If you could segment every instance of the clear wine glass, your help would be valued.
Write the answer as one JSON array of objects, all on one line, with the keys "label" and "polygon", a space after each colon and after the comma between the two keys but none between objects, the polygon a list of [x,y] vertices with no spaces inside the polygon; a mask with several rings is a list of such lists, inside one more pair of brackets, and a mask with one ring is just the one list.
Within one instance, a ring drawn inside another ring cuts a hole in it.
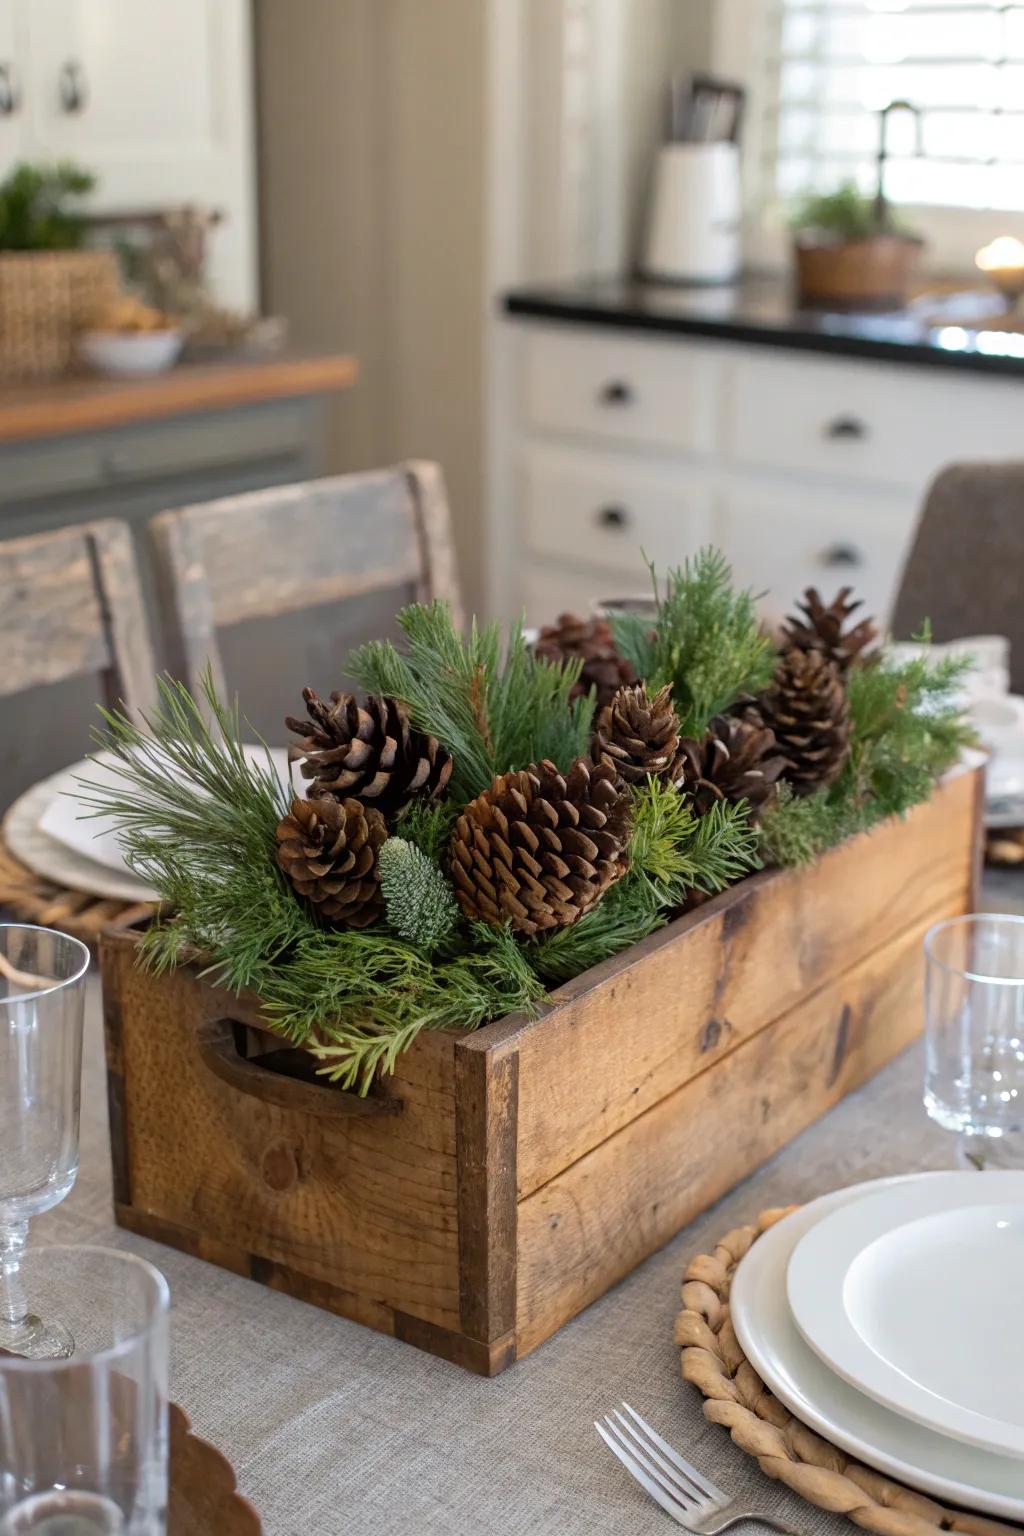
[{"label": "clear wine glass", "polygon": [[162,1536],[166,1531],[168,1495],[168,1288],[162,1275],[148,1263],[128,1253],[85,1247],[33,1247],[23,1260],[26,1285],[47,1311],[68,1320],[77,1344],[73,1358],[34,1360],[0,1354],[0,1536]]},{"label": "clear wine glass", "polygon": [[35,1359],[63,1358],[74,1352],[73,1334],[60,1319],[44,1319],[31,1307],[21,1272],[30,1219],[62,1201],[73,1187],[78,1168],[79,1119],[85,978],[89,963],[89,950],[77,940],[56,931],[26,925],[0,924],[0,1351]]},{"label": "clear wine glass", "polygon": [[931,1118],[958,1135],[958,1161],[967,1168],[1024,1168],[1024,916],[971,913],[935,924],[925,936],[926,976],[926,1052],[925,1105]]}]

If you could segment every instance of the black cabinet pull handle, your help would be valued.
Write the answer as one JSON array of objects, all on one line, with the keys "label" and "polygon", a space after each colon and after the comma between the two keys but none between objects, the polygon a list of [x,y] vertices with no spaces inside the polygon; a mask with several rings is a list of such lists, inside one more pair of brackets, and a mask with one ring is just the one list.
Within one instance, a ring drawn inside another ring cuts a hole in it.
[{"label": "black cabinet pull handle", "polygon": [[851,567],[863,565],[864,561],[862,553],[853,545],[841,543],[837,543],[825,549],[821,556],[821,563],[826,566],[837,567]]},{"label": "black cabinet pull handle", "polygon": [[595,520],[600,527],[611,530],[621,530],[628,526],[630,519],[630,514],[626,508],[616,505],[609,505],[598,510],[595,516]]},{"label": "black cabinet pull handle", "polygon": [[599,391],[599,399],[602,404],[614,407],[623,407],[631,405],[634,399],[634,392],[632,388],[627,382],[620,380],[614,380],[605,384]]},{"label": "black cabinet pull handle", "polygon": [[854,416],[840,415],[828,423],[824,429],[824,435],[831,440],[864,440],[868,435],[868,425],[862,420]]},{"label": "black cabinet pull handle", "polygon": [[13,68],[9,63],[1,63],[0,68],[0,116],[13,116],[18,109],[19,103],[14,81]]},{"label": "black cabinet pull handle", "polygon": [[61,107],[66,114],[73,115],[84,110],[87,97],[84,76],[81,66],[76,61],[68,61],[62,67],[59,75]]}]

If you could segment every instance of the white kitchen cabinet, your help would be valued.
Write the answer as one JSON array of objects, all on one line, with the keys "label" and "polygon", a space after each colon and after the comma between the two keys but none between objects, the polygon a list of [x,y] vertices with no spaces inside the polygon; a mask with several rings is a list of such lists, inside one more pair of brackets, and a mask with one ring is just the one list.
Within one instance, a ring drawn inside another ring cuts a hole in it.
[{"label": "white kitchen cabinet", "polygon": [[72,159],[96,174],[98,185],[91,205],[99,211],[132,211],[193,204],[222,210],[225,221],[210,240],[210,270],[213,286],[224,302],[250,308],[256,299],[254,159],[250,21],[248,0],[0,0],[0,63],[9,55],[19,87],[18,110],[10,119],[0,118],[0,171],[6,172],[15,159]]},{"label": "white kitchen cabinet", "polygon": [[[532,622],[544,622],[566,607],[586,609],[590,598],[645,590],[641,549],[664,571],[709,542],[726,552],[738,583],[764,593],[765,615],[784,614],[806,585],[819,586],[828,597],[849,584],[881,622],[887,622],[903,563],[930,480],[945,463],[1019,455],[1022,380],[794,350],[703,337],[634,335],[625,329],[531,320],[509,329],[511,426],[497,424],[495,546],[499,563],[492,586],[507,613],[524,606]],[[616,380],[628,386],[628,401],[605,405],[603,390]]]},{"label": "white kitchen cabinet", "polygon": [[729,555],[736,584],[763,593],[762,610],[769,619],[784,618],[806,586],[815,586],[830,598],[842,586],[852,586],[866,613],[887,616],[894,601],[896,580],[917,510],[912,496],[880,496],[856,487],[781,484],[767,477],[729,476],[722,481],[717,505],[719,542]]}]

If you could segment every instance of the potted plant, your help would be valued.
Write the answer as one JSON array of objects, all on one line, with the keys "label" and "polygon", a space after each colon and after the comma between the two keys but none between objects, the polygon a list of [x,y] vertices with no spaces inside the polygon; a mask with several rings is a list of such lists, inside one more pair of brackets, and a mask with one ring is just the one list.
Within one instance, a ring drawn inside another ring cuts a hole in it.
[{"label": "potted plant", "polygon": [[95,187],[92,175],[68,162],[49,166],[20,163],[0,185],[0,376],[12,380],[45,377],[63,372],[71,360],[75,335],[93,312],[118,293],[119,283],[116,260],[111,252],[84,250],[87,227],[80,200]]},{"label": "potted plant", "polygon": [[850,308],[900,308],[906,301],[923,242],[899,220],[883,196],[866,196],[850,181],[831,194],[809,196],[797,208],[791,220],[799,299],[802,305]]}]

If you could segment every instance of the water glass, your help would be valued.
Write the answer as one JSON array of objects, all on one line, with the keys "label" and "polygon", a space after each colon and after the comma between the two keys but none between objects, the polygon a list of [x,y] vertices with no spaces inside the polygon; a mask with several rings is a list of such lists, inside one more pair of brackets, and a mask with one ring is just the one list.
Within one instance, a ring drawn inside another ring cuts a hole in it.
[{"label": "water glass", "polygon": [[37,1359],[70,1355],[75,1343],[65,1321],[41,1316],[37,1300],[27,1293],[20,1271],[31,1218],[59,1203],[69,1192],[77,1176],[84,992],[90,954],[84,944],[60,932],[32,926],[0,924],[0,1349]]},{"label": "water glass", "polygon": [[926,1052],[925,1105],[932,1119],[959,1135],[959,1161],[966,1167],[1024,1168],[1024,916],[973,914],[936,923],[926,934]]},{"label": "water glass", "polygon": [[77,1340],[73,1359],[29,1360],[0,1353],[0,1536],[162,1536],[166,1532],[168,1445],[167,1425],[168,1285],[157,1270],[134,1255],[91,1247],[32,1249],[24,1259],[25,1284],[48,1312],[66,1318]]}]

